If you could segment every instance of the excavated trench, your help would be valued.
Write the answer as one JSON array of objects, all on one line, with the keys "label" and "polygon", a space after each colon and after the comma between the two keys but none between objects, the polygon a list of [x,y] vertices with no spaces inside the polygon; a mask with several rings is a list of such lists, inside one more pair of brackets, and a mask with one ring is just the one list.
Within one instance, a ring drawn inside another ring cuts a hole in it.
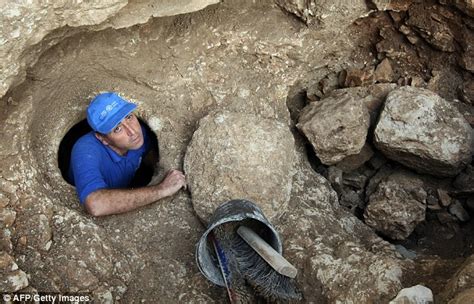
[{"label": "excavated trench", "polygon": [[[216,109],[255,114],[294,126],[298,113],[306,104],[306,93],[313,84],[336,75],[342,70],[376,60],[373,47],[374,31],[372,22],[360,23],[349,31],[336,31],[330,27],[307,26],[269,2],[240,5],[225,2],[192,14],[154,19],[145,24],[123,29],[81,33],[65,39],[48,49],[28,72],[27,79],[2,98],[1,130],[10,141],[2,143],[2,195],[15,211],[11,232],[11,251],[20,269],[29,275],[27,291],[92,293],[100,301],[146,302],[221,303],[226,302],[224,292],[205,280],[195,265],[195,245],[205,228],[195,214],[189,193],[182,191],[175,196],[128,214],[95,219],[86,214],[80,205],[73,187],[64,179],[69,150],[76,138],[89,130],[85,121],[85,110],[91,97],[99,92],[111,90],[138,104],[138,115],[159,140],[160,163],[156,168],[144,168],[141,184],[158,182],[169,168],[182,168],[186,149],[201,118]],[[472,252],[471,221],[454,229],[457,233],[447,241],[459,254],[442,254],[443,239],[425,224],[403,245],[411,250],[424,249],[411,266],[403,266],[402,287],[422,283],[433,289],[436,295],[442,292],[445,283]],[[318,257],[304,257],[298,248],[309,246],[304,239],[295,243],[284,240],[289,247],[289,259],[294,258],[302,273],[299,283],[306,302],[326,303],[354,295],[341,293],[340,297],[324,287],[325,275],[317,276],[312,263]],[[299,154],[314,170],[327,177],[327,167],[321,165],[304,138],[293,128]],[[300,233],[291,221],[299,221],[297,217],[279,219],[275,224],[287,240]],[[385,250],[396,256],[396,250],[371,237],[362,242],[372,254]],[[351,241],[345,241],[344,236],[327,236],[338,245],[336,258],[347,258]],[[337,209],[342,222],[330,222],[330,227],[355,226],[356,217],[335,207],[317,207]],[[380,287],[384,295],[365,299],[392,299],[398,290]],[[359,297],[372,287],[362,284]],[[437,218],[432,216],[426,223],[434,222]],[[314,213],[303,210],[300,216]],[[368,232],[360,227],[361,236]],[[325,184],[317,177],[315,183]],[[362,219],[360,210],[354,214]],[[412,276],[424,269],[424,274]],[[443,91],[447,97],[453,92]],[[417,263],[425,258],[429,261]]]}]

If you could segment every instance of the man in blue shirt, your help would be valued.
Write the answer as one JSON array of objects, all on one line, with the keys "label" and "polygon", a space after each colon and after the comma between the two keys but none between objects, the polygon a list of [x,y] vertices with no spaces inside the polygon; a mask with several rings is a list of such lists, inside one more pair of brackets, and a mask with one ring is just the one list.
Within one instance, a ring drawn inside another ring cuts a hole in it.
[{"label": "man in blue shirt", "polygon": [[150,145],[146,132],[133,112],[137,108],[135,104],[128,102],[115,93],[108,92],[97,95],[92,101],[87,110],[87,121],[93,130],[79,139],[72,148],[69,176],[76,188],[80,201],[89,213],[95,216],[101,216],[126,212],[151,203],[174,194],[186,185],[184,174],[177,170],[170,170],[160,184],[133,189],[129,188],[132,179]]}]

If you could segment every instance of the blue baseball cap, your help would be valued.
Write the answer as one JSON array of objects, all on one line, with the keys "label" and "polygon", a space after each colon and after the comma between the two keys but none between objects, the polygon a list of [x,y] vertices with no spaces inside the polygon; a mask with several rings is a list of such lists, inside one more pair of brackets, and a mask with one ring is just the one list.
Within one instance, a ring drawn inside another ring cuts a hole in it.
[{"label": "blue baseball cap", "polygon": [[97,132],[104,134],[111,132],[119,123],[138,106],[123,99],[117,94],[113,92],[106,92],[98,95],[93,99],[87,109],[87,120],[92,129]]}]

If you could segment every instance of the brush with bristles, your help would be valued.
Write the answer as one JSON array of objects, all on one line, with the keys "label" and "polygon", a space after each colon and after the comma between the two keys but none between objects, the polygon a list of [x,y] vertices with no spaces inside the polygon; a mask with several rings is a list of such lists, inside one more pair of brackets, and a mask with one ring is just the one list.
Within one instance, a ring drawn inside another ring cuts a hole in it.
[{"label": "brush with bristles", "polygon": [[252,230],[244,226],[240,226],[236,231],[241,238],[239,243],[236,247],[238,251],[237,258],[239,266],[249,284],[255,288],[259,295],[268,300],[274,301],[281,300],[301,300],[302,296],[296,286],[294,278],[296,277],[297,272],[296,268],[292,265],[282,256]]},{"label": "brush with bristles", "polygon": [[231,222],[218,226],[213,230],[214,236],[213,242],[231,303],[255,303],[256,299],[246,283],[253,287],[258,294],[264,298],[271,301],[284,300],[297,300],[301,299],[301,295],[297,288],[293,279],[296,275],[296,269],[272,248],[252,230],[244,226],[239,227],[237,222]]}]

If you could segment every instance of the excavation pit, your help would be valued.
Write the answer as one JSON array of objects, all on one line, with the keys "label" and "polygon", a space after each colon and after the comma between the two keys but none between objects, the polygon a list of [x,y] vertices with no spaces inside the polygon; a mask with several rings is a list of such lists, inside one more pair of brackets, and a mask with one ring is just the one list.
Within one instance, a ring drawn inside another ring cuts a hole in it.
[{"label": "excavation pit", "polygon": [[[380,37],[378,29],[345,27],[367,12],[364,6],[348,10],[319,7],[317,22],[306,24],[286,13],[272,1],[225,1],[197,13],[152,19],[143,24],[119,29],[88,26],[60,28],[50,33],[41,44],[32,47],[31,54],[42,54],[37,58],[32,58],[24,82],[10,90],[2,99],[1,130],[0,202],[7,225],[2,228],[2,250],[14,260],[20,270],[6,274],[22,284],[15,291],[89,292],[96,298],[125,302],[187,302],[220,303],[225,296],[224,291],[208,281],[201,273],[195,261],[195,246],[205,230],[193,209],[192,196],[185,191],[130,213],[97,219],[88,215],[79,204],[74,188],[63,179],[67,157],[62,152],[62,139],[85,132],[84,115],[90,99],[101,91],[116,91],[138,105],[139,115],[160,140],[160,169],[152,174],[152,182],[158,182],[168,169],[181,168],[187,147],[202,118],[215,110],[247,113],[293,126],[296,115],[290,114],[286,102],[290,89],[298,82],[307,89],[321,80],[326,84],[343,69],[364,66],[378,60],[373,53]],[[401,288],[414,284],[439,280],[433,290],[438,293],[465,259],[452,260],[433,257],[441,266],[416,282],[406,281],[415,271],[413,267],[418,261],[405,259],[388,243],[346,210],[340,207],[337,195],[327,180],[313,170],[305,148],[305,143],[298,134],[295,139],[298,156],[287,212],[271,222],[284,238],[285,255],[300,271],[296,278],[306,301],[318,303],[353,302],[389,302]],[[392,18],[406,16],[383,13],[393,27]]]}]

